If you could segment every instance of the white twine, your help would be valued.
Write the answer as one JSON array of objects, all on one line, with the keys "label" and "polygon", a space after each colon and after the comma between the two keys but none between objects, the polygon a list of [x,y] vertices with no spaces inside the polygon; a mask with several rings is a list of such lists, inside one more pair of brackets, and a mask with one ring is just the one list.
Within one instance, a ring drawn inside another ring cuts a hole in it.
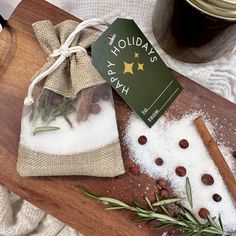
[{"label": "white twine", "polygon": [[49,56],[50,57],[58,57],[56,61],[46,70],[37,76],[31,83],[28,89],[28,93],[27,96],[24,101],[24,105],[28,106],[34,103],[33,95],[33,90],[36,84],[37,84],[41,81],[47,76],[58,68],[66,58],[71,56],[71,54],[80,52],[84,53],[83,52],[87,53],[86,49],[83,47],[79,46],[69,47],[77,34],[84,29],[88,27],[100,25],[109,25],[108,23],[100,19],[96,18],[93,19],[85,20],[77,26],[73,32],[69,35],[64,44],[62,44],[60,48],[53,51]]}]

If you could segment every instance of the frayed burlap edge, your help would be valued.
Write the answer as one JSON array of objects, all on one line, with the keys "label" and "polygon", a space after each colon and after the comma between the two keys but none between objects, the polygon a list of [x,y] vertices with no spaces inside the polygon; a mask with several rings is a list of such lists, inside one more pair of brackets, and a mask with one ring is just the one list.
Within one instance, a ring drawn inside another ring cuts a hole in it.
[{"label": "frayed burlap edge", "polygon": [[63,155],[49,154],[40,152],[36,152],[28,148],[21,144],[19,144],[18,156],[17,169],[18,173],[22,176],[55,176],[82,175],[86,176],[107,177],[114,177],[122,174],[125,172],[123,162],[121,155],[120,146],[118,139],[117,141],[103,147],[87,152],[77,154],[69,155]]}]

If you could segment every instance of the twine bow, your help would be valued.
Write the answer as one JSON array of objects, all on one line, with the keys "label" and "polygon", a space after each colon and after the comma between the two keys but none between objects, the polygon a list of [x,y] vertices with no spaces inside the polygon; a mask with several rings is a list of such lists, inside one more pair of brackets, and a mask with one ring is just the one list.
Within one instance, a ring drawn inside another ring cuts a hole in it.
[{"label": "twine bow", "polygon": [[108,25],[108,23],[100,19],[94,18],[95,19],[91,19],[84,21],[78,25],[75,29],[68,37],[65,41],[60,47],[60,48],[53,50],[51,54],[49,56],[50,58],[54,58],[58,57],[54,63],[47,69],[43,72],[37,75],[33,81],[31,83],[28,89],[28,93],[27,96],[24,101],[24,105],[28,106],[35,102],[32,95],[34,87],[37,84],[44,79],[50,74],[56,70],[65,60],[66,58],[71,56],[74,53],[79,53],[77,52],[83,53],[87,53],[86,49],[84,47],[78,46],[74,46],[70,47],[71,44],[75,38],[77,34],[83,30],[84,29],[88,27],[100,25]]}]

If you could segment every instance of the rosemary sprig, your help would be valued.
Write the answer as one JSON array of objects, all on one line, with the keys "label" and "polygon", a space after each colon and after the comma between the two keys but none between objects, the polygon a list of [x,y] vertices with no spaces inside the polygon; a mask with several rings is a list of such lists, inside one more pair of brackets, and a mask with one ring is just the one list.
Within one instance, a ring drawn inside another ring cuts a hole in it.
[{"label": "rosemary sprig", "polygon": [[36,120],[40,118],[45,124],[45,126],[40,127],[36,127],[33,132],[33,136],[34,135],[41,132],[51,131],[55,130],[60,129],[59,127],[49,126],[49,125],[52,121],[56,120],[57,117],[62,116],[71,128],[73,128],[73,125],[71,121],[68,116],[70,114],[75,111],[74,102],[73,100],[64,97],[59,105],[53,105],[53,98],[56,94],[50,90],[44,89],[41,94],[37,102],[33,107],[32,112],[30,116],[30,119],[34,124]]},{"label": "rosemary sprig", "polygon": [[74,101],[70,99],[66,98],[64,98],[62,103],[59,106],[52,110],[51,118],[50,119],[48,122],[48,124],[49,124],[57,118],[57,117],[62,116],[71,128],[73,128],[72,122],[70,120],[68,116],[70,114],[75,111],[75,109],[73,105]]},{"label": "rosemary sprig", "polygon": [[[127,210],[135,212],[135,221],[155,221],[159,222],[156,228],[161,228],[165,227],[172,226],[176,229],[184,232],[184,236],[188,236],[197,235],[201,236],[226,235],[230,235],[225,233],[223,227],[220,215],[217,221],[215,217],[208,216],[205,223],[201,223],[193,213],[181,204],[182,198],[176,198],[161,200],[160,201],[156,195],[156,201],[151,203],[150,199],[145,196],[144,199],[146,203],[146,207],[137,200],[132,200],[133,206],[127,204],[119,200],[111,198],[105,197],[101,197],[85,190],[81,190],[85,195],[95,200],[99,201],[108,206],[105,210]],[[192,194],[191,187],[188,177],[186,180],[186,190],[188,199],[191,207],[193,205],[192,200]],[[169,211],[167,206],[174,204],[178,207],[179,211],[173,216]]]}]

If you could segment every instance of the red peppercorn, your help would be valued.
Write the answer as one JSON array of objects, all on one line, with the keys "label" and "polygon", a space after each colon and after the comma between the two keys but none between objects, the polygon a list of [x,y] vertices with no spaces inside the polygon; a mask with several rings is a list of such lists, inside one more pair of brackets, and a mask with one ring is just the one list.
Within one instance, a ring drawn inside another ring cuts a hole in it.
[{"label": "red peppercorn", "polygon": [[232,154],[235,159],[236,159],[236,151],[233,151]]},{"label": "red peppercorn", "polygon": [[90,108],[90,112],[93,114],[97,114],[101,111],[101,107],[97,104],[91,104]]},{"label": "red peppercorn", "polygon": [[163,165],[163,159],[161,158],[156,158],[155,163],[157,163],[155,164],[159,166]]},{"label": "red peppercorn", "polygon": [[179,141],[179,146],[183,149],[185,149],[189,147],[189,144],[187,140],[185,139],[183,139]]},{"label": "red peppercorn", "polygon": [[207,174],[203,174],[205,175],[202,175],[201,179],[204,184],[207,185],[213,185],[214,183],[214,179],[211,175]]},{"label": "red peppercorn", "polygon": [[215,202],[219,202],[223,199],[222,198],[219,194],[214,194],[213,197],[212,197]]},{"label": "red peppercorn", "polygon": [[163,189],[162,191],[161,189],[160,196],[165,199],[169,198],[169,192],[167,190]]},{"label": "red peppercorn", "polygon": [[102,98],[104,98],[102,99],[106,101],[110,99],[110,95],[108,93],[104,93]]},{"label": "red peppercorn", "polygon": [[138,140],[139,144],[143,145],[147,143],[147,137],[143,135],[139,137]]},{"label": "red peppercorn", "polygon": [[205,208],[201,208],[198,213],[199,216],[203,219],[207,219],[207,216],[211,213],[209,213],[208,209]]},{"label": "red peppercorn", "polygon": [[157,183],[160,188],[166,188],[168,186],[168,182],[164,179],[159,179],[157,182]]},{"label": "red peppercorn", "polygon": [[177,175],[181,177],[185,176],[187,171],[185,167],[181,166],[179,166],[175,169],[176,175]]},{"label": "red peppercorn", "polygon": [[140,169],[140,167],[136,165],[129,167],[130,174],[131,173],[134,175],[140,175],[141,174]]}]

